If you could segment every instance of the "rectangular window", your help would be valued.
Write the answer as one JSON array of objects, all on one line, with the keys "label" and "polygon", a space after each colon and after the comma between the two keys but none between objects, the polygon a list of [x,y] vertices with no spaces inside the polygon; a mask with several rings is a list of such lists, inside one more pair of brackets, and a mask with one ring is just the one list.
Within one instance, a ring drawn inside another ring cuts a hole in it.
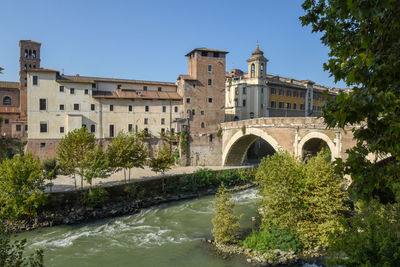
[{"label": "rectangular window", "polygon": [[40,133],[47,133],[47,122],[40,122]]},{"label": "rectangular window", "polygon": [[148,118],[144,118],[144,124],[147,125],[148,123]]},{"label": "rectangular window", "polygon": [[208,72],[211,72],[212,70],[212,65],[208,65]]},{"label": "rectangular window", "polygon": [[271,88],[271,95],[275,95],[276,93],[276,88]]},{"label": "rectangular window", "polygon": [[61,111],[65,110],[65,108],[64,104],[60,104],[59,107],[60,112]]},{"label": "rectangular window", "polygon": [[242,106],[245,107],[246,107],[246,100],[243,100]]},{"label": "rectangular window", "polygon": [[64,92],[64,86],[59,86],[59,92]]},{"label": "rectangular window", "polygon": [[121,84],[118,84],[117,87],[117,89],[120,89],[121,88]]},{"label": "rectangular window", "polygon": [[110,111],[114,111],[114,106],[112,105],[110,105],[109,109],[110,107]]},{"label": "rectangular window", "polygon": [[45,142],[41,142],[40,144],[40,148],[44,148],[46,145],[46,143]]},{"label": "rectangular window", "polygon": [[82,124],[82,127],[85,128],[86,128],[86,124]]},{"label": "rectangular window", "polygon": [[186,98],[186,103],[190,103],[190,98]]},{"label": "rectangular window", "polygon": [[162,108],[162,112],[166,112],[166,106],[163,106]]},{"label": "rectangular window", "polygon": [[85,95],[88,95],[89,94],[89,90],[87,89],[85,89],[84,92]]},{"label": "rectangular window", "polygon": [[279,96],[284,96],[284,90],[283,89],[279,89]]},{"label": "rectangular window", "polygon": [[300,110],[305,110],[305,105],[304,104],[300,104]]},{"label": "rectangular window", "polygon": [[132,132],[133,128],[133,125],[132,124],[128,124],[128,132]]},{"label": "rectangular window", "polygon": [[95,111],[95,104],[91,104],[91,111]]},{"label": "rectangular window", "polygon": [[128,111],[131,112],[133,109],[132,105],[129,105],[128,107]]},{"label": "rectangular window", "polygon": [[5,119],[4,123],[5,121],[5,124],[9,124],[9,119]]},{"label": "rectangular window", "polygon": [[286,93],[287,97],[290,97],[291,95],[291,90],[287,90]]},{"label": "rectangular window", "polygon": [[264,91],[263,89],[265,88],[261,88],[261,92],[263,95]]},{"label": "rectangular window", "polygon": [[301,98],[305,98],[305,92],[300,92],[300,96]]},{"label": "rectangular window", "polygon": [[210,79],[208,79],[208,85],[211,86],[212,84],[212,80]]},{"label": "rectangular window", "polygon": [[96,83],[92,83],[92,89],[95,89],[96,87]]},{"label": "rectangular window", "polygon": [[165,123],[165,119],[163,117],[161,120],[161,124],[164,125]]},{"label": "rectangular window", "polygon": [[293,109],[296,110],[297,108],[297,103],[293,103]]},{"label": "rectangular window", "polygon": [[38,76],[33,76],[33,85],[38,85]]},{"label": "rectangular window", "polygon": [[161,128],[161,134],[164,135],[165,133],[165,128]]},{"label": "rectangular window", "polygon": [[74,92],[74,88],[70,88],[70,94],[74,94],[75,90]]},{"label": "rectangular window", "polygon": [[298,96],[298,91],[294,90],[296,91],[293,91],[293,97],[297,98]]},{"label": "rectangular window", "polygon": [[21,126],[22,125],[18,124],[16,126],[16,131],[19,132],[21,131]]},{"label": "rectangular window", "polygon": [[109,137],[114,137],[114,126],[115,125],[111,124],[109,126]]},{"label": "rectangular window", "polygon": [[91,133],[95,133],[95,128],[96,128],[94,124],[92,124],[91,127]]},{"label": "rectangular window", "polygon": [[271,108],[276,108],[276,102],[275,101],[271,101]]},{"label": "rectangular window", "polygon": [[199,111],[201,112],[201,115],[204,115],[204,110]]},{"label": "rectangular window", "polygon": [[213,57],[219,57],[219,52],[214,52],[213,55]]},{"label": "rectangular window", "polygon": [[173,128],[171,128],[171,135],[174,135],[175,131],[175,129]]},{"label": "rectangular window", "polygon": [[147,86],[143,86],[143,91],[147,91]]},{"label": "rectangular window", "polygon": [[247,94],[246,93],[246,87],[243,87],[243,95]]},{"label": "rectangular window", "polygon": [[28,125],[26,123],[25,127],[25,131],[28,131]]},{"label": "rectangular window", "polygon": [[178,112],[178,107],[176,105],[174,108],[175,113],[176,112]]},{"label": "rectangular window", "polygon": [[291,109],[291,103],[287,102],[289,103],[286,103],[286,109]]},{"label": "rectangular window", "polygon": [[201,54],[201,56],[207,57],[208,56],[208,52],[206,51],[202,51]]},{"label": "rectangular window", "polygon": [[64,127],[62,125],[59,129],[60,134],[61,133],[64,133]]},{"label": "rectangular window", "polygon": [[158,87],[158,91],[161,92],[162,90],[162,88],[160,87]]},{"label": "rectangular window", "polygon": [[213,102],[213,99],[212,98],[208,98],[208,102],[211,103]]},{"label": "rectangular window", "polygon": [[149,106],[145,106],[145,112],[149,112]]},{"label": "rectangular window", "polygon": [[79,104],[74,104],[74,109],[75,111],[79,111],[79,108],[80,110]]},{"label": "rectangular window", "polygon": [[46,108],[47,105],[46,104],[46,99],[39,99],[39,110],[46,110],[47,106]]},{"label": "rectangular window", "polygon": [[284,108],[284,103],[283,102],[279,102],[279,108],[282,109]]},{"label": "rectangular window", "polygon": [[235,107],[238,107],[239,106],[238,101],[238,99],[236,97],[234,101],[235,101]]}]

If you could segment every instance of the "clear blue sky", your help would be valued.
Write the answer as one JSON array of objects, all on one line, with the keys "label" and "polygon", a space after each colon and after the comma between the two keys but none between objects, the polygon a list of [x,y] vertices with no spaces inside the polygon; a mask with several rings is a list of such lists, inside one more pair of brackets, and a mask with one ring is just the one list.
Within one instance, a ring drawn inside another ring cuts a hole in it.
[{"label": "clear blue sky", "polygon": [[328,49],[322,45],[318,34],[311,34],[310,27],[302,27],[298,17],[304,13],[301,7],[302,0],[280,0],[236,1],[216,0],[212,1],[168,0],[115,1],[69,0],[43,0],[31,1],[1,0],[0,5],[1,22],[0,31],[0,66],[5,68],[0,80],[18,81],[18,40],[29,39],[41,42],[41,67],[63,70],[65,74],[121,78],[162,81],[175,81],[178,75],[187,73],[187,60],[184,54],[197,47],[206,47],[230,51],[227,57],[227,70],[234,68],[247,69],[246,60],[255,48],[257,40],[269,61],[267,68],[268,73],[299,79],[310,79],[320,84],[336,87],[344,87],[343,83],[335,84],[329,73],[323,71],[322,65],[328,58]]}]

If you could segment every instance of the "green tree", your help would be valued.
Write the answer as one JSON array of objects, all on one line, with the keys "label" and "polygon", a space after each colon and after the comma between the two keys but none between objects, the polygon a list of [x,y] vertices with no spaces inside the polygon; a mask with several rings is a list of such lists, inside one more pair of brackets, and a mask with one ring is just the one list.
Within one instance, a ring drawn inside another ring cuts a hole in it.
[{"label": "green tree", "polygon": [[122,169],[124,170],[124,179],[126,183],[126,171],[129,170],[129,175],[128,179],[130,180],[130,169],[135,167],[136,168],[144,168],[148,154],[148,151],[142,141],[142,137],[141,136],[130,133],[119,132],[117,136],[113,139],[111,143],[107,149],[107,158],[110,166],[118,171]]},{"label": "green tree", "polygon": [[20,156],[10,159],[5,159],[0,165],[0,215],[7,218],[17,218],[23,215],[27,215],[31,217],[36,215],[37,209],[40,205],[44,204],[46,200],[46,195],[44,194],[45,186],[45,181],[48,177],[43,174],[42,166],[39,159],[34,159],[29,153],[28,155]]},{"label": "green tree", "polygon": [[86,151],[78,167],[78,174],[88,183],[92,186],[92,182],[94,178],[107,178],[112,173],[112,169],[109,165],[105,154],[101,145],[98,145],[91,150]]},{"label": "green tree", "polygon": [[[348,94],[341,94],[327,103],[323,116],[329,127],[339,127],[343,128],[347,125],[354,125],[361,124],[362,127],[353,129],[354,137],[357,143],[355,147],[347,151],[348,157],[345,163],[338,159],[338,168],[342,173],[351,175],[353,182],[351,190],[353,200],[361,199],[368,200],[375,196],[380,196],[382,202],[393,201],[395,195],[400,196],[400,148],[398,140],[400,140],[400,36],[400,0],[333,0],[329,1],[321,0],[305,0],[302,6],[307,13],[300,18],[303,25],[312,25],[312,31],[322,33],[321,42],[330,49],[328,62],[324,64],[324,69],[329,71],[336,81],[343,81],[354,90]],[[370,155],[376,155],[375,160],[371,161],[366,157]],[[379,157],[390,157],[383,162],[379,162]]]},{"label": "green tree", "polygon": [[[157,156],[150,159],[149,168],[150,166],[151,170],[157,173],[161,173],[164,176],[165,171],[170,169],[174,164],[175,162],[175,158],[173,154],[171,153],[167,144],[163,144],[162,148],[158,151]],[[164,193],[165,191],[165,179],[166,178],[162,177],[162,189]]]},{"label": "green tree", "polygon": [[[82,128],[71,131],[65,136],[61,140],[57,148],[57,157],[60,167],[64,174],[69,175],[73,175],[75,181],[75,175],[79,174],[81,178],[81,188],[83,188],[83,183],[84,175],[89,165],[90,165],[89,160],[94,154],[96,150],[96,141],[94,135],[87,131],[86,127],[82,127]],[[75,188],[76,186],[76,180],[75,182]]]},{"label": "green tree", "polygon": [[2,71],[5,69],[1,67],[0,67],[0,74],[2,74]]},{"label": "green tree", "polygon": [[235,216],[233,213],[233,209],[235,204],[231,197],[231,196],[226,187],[222,184],[219,188],[215,197],[214,204],[215,217],[212,219],[213,227],[212,232],[216,243],[236,243],[235,232],[240,228],[239,221],[242,216]]},{"label": "green tree", "polygon": [[49,186],[50,186],[50,192],[52,191],[52,187],[53,185],[52,180],[56,179],[59,171],[59,166],[55,158],[50,158],[43,161],[42,166],[44,173],[44,174],[48,179],[50,182],[46,185]]},{"label": "green tree", "polygon": [[333,168],[329,160],[329,152],[325,150],[317,154],[317,156],[310,159],[307,164],[303,163],[298,159],[286,152],[279,152],[262,160],[256,175],[256,181],[261,187],[260,191],[262,196],[260,211],[262,216],[262,228],[268,229],[272,226],[276,226],[291,233],[294,233],[305,249],[313,249],[317,247],[325,248],[329,246],[329,235],[336,230],[340,230],[341,226],[341,221],[345,213],[349,209],[345,205],[346,200],[348,200],[346,192],[342,190],[343,186],[343,182],[335,177]]}]

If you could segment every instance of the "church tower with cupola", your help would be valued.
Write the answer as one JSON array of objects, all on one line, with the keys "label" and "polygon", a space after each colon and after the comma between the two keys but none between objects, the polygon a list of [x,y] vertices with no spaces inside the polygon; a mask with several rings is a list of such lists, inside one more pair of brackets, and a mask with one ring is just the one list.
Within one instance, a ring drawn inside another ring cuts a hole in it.
[{"label": "church tower with cupola", "polygon": [[260,50],[258,42],[257,41],[257,46],[255,50],[252,52],[252,56],[247,60],[248,64],[248,78],[253,78],[262,79],[266,78],[266,73],[268,59],[265,58],[263,54],[265,54]]}]

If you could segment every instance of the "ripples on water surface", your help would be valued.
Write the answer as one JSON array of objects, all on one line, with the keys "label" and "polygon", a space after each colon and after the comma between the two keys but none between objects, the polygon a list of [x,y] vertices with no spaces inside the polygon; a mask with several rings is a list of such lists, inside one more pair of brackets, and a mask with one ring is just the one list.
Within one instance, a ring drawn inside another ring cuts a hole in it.
[{"label": "ripples on water surface", "polygon": [[[105,220],[97,221],[93,223],[70,226],[59,226],[23,233],[19,237],[27,238],[29,249],[41,248],[45,249],[45,260],[46,266],[151,266],[245,266],[243,259],[237,258],[225,260],[215,256],[200,239],[211,236],[210,232],[212,228],[211,220],[213,216],[213,196],[196,199],[166,204],[146,209],[137,214]],[[235,193],[234,198],[237,202],[235,213],[244,215],[241,221],[241,227],[252,227],[251,217],[256,215],[256,205],[257,191],[253,189],[243,191]]]}]

